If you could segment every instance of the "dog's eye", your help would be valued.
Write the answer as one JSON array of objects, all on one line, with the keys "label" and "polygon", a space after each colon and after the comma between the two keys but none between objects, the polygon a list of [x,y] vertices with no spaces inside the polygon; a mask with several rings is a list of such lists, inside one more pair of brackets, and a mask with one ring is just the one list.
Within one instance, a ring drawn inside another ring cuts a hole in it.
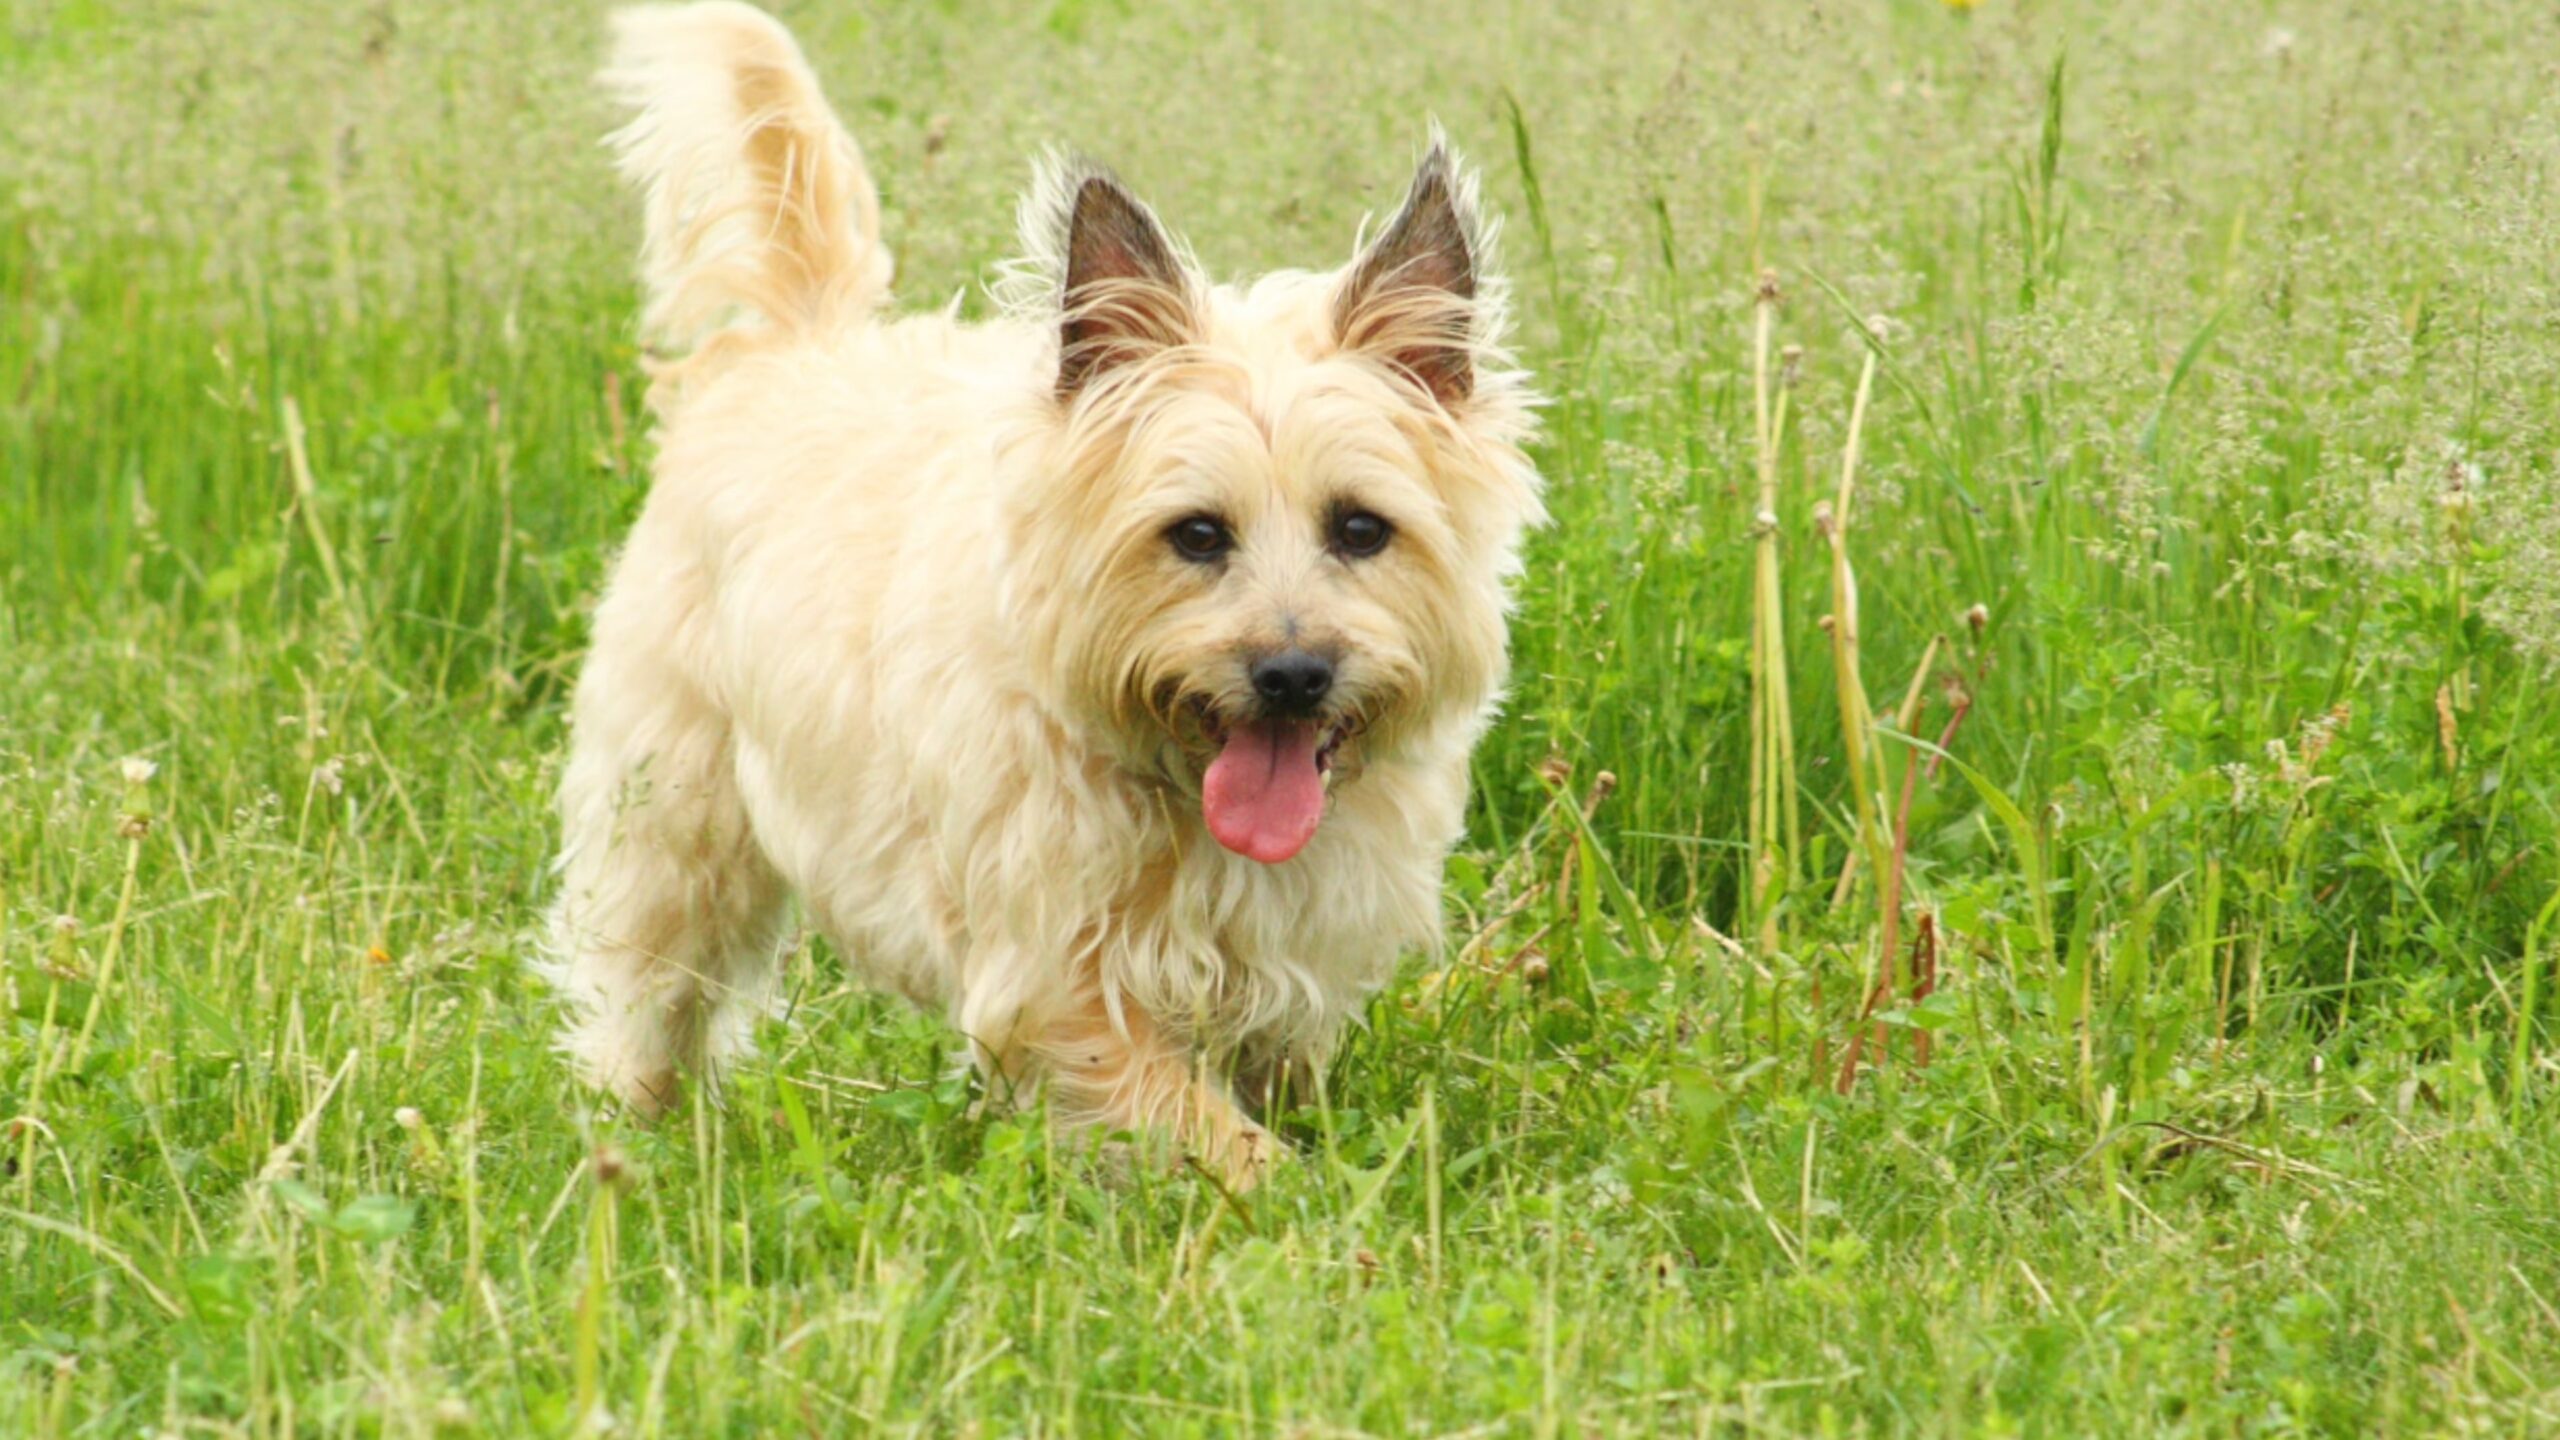
[{"label": "dog's eye", "polygon": [[1375,555],[1385,547],[1392,533],[1392,527],[1382,518],[1367,511],[1345,511],[1334,517],[1331,527],[1332,546],[1339,552],[1352,558],[1364,558]]},{"label": "dog's eye", "polygon": [[1169,542],[1182,558],[1198,563],[1217,561],[1234,548],[1234,537],[1224,523],[1213,516],[1194,515],[1175,522],[1167,532]]}]

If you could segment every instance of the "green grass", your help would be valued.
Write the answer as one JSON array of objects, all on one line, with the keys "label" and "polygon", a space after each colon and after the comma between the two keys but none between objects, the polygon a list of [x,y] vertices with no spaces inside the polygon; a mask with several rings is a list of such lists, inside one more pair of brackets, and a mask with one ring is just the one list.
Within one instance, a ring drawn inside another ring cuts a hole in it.
[{"label": "green grass", "polygon": [[[1238,1209],[1188,1177],[1111,1183],[1026,1118],[978,1113],[935,1021],[855,990],[816,941],[727,1103],[651,1131],[594,1111],[547,1051],[547,1004],[527,975],[565,691],[604,558],[641,496],[648,437],[630,328],[635,217],[594,148],[599,14],[577,7],[12,4],[0,25],[0,811],[0,1433],[32,1435],[570,1435],[601,1408],[624,1434],[2512,1434],[2560,1427],[2560,1159],[2551,996],[2560,955],[2560,446],[2560,120],[2546,103],[2560,20],[2546,6],[1948,5],[1292,6],[1193,14],[1125,3],[788,7],[882,178],[906,304],[942,303],[1002,253],[1025,154],[1060,139],[1112,158],[1221,271],[1338,260],[1436,113],[1487,168],[1547,413],[1555,515],[1524,580],[1511,713],[1484,749],[1444,956],[1416,958],[1287,1129],[1299,1160]],[[1812,507],[1834,490],[1867,313],[1887,317],[1848,550],[1862,586],[1862,679],[1880,715],[1918,695],[1911,735],[1874,734],[1882,825],[1908,804],[1897,950],[1933,936],[1937,988],[1880,1003],[1889,1055],[1839,1084],[1887,917],[1861,838],[1824,614],[1833,584]],[[1752,888],[1753,284],[1768,267],[1788,389],[1776,511],[1801,842]]]}]

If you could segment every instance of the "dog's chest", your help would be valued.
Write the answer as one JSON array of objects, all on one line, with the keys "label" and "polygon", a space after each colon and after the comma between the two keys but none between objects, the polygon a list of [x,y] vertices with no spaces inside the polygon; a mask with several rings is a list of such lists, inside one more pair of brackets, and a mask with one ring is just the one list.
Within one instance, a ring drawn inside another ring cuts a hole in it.
[{"label": "dog's chest", "polygon": [[1140,887],[1123,914],[1125,942],[1105,948],[1106,978],[1153,1012],[1230,1042],[1272,1042],[1294,1050],[1321,1046],[1391,974],[1400,955],[1431,943],[1437,920],[1437,856],[1369,852],[1341,837],[1323,837],[1287,865],[1266,867],[1204,847],[1191,847],[1153,896]]}]

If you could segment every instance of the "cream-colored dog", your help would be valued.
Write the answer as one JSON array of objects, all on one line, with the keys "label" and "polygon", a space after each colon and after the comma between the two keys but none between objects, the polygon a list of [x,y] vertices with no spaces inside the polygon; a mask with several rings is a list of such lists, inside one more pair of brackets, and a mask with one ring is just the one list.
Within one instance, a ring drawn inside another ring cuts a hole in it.
[{"label": "cream-colored dog", "polygon": [[1004,319],[883,315],[890,273],[872,181],[787,32],[746,5],[718,3],[625,12],[608,81],[636,113],[615,139],[624,172],[646,192],[646,331],[665,353],[652,396],[662,418],[655,487],[609,581],[575,702],[552,970],[574,1013],[564,1044],[591,1078],[647,1112],[673,1099],[679,1069],[716,1076],[770,995],[790,895],[867,977],[948,1014],[997,1091],[1043,1099],[1058,1122],[1167,1136],[1238,1185],[1257,1178],[1276,1146],[1238,1102],[1286,1067],[1317,1061],[1403,950],[1436,942],[1443,857],[1461,828],[1468,760],[1505,677],[1505,591],[1523,529],[1541,517],[1524,377],[1503,363],[1501,299],[1469,178],[1435,141],[1400,211],[1346,268],[1212,287],[1144,205],[1099,168],[1052,161],[1023,207],[1024,259],[1000,286]]}]

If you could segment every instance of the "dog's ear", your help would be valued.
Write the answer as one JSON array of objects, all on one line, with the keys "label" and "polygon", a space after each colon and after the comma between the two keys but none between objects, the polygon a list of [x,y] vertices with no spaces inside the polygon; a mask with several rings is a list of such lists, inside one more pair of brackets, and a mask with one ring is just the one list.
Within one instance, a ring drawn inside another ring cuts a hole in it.
[{"label": "dog's ear", "polygon": [[1403,207],[1352,266],[1335,301],[1335,329],[1342,349],[1380,356],[1418,381],[1444,405],[1456,405],[1473,393],[1475,351],[1480,328],[1477,306],[1482,240],[1475,213],[1472,183],[1437,136],[1413,177]]},{"label": "dog's ear", "polygon": [[1196,334],[1192,274],[1147,206],[1106,172],[1086,170],[1068,177],[1061,256],[1061,352],[1056,387],[1060,399],[1072,398],[1098,377],[1129,361],[1186,343]]}]

